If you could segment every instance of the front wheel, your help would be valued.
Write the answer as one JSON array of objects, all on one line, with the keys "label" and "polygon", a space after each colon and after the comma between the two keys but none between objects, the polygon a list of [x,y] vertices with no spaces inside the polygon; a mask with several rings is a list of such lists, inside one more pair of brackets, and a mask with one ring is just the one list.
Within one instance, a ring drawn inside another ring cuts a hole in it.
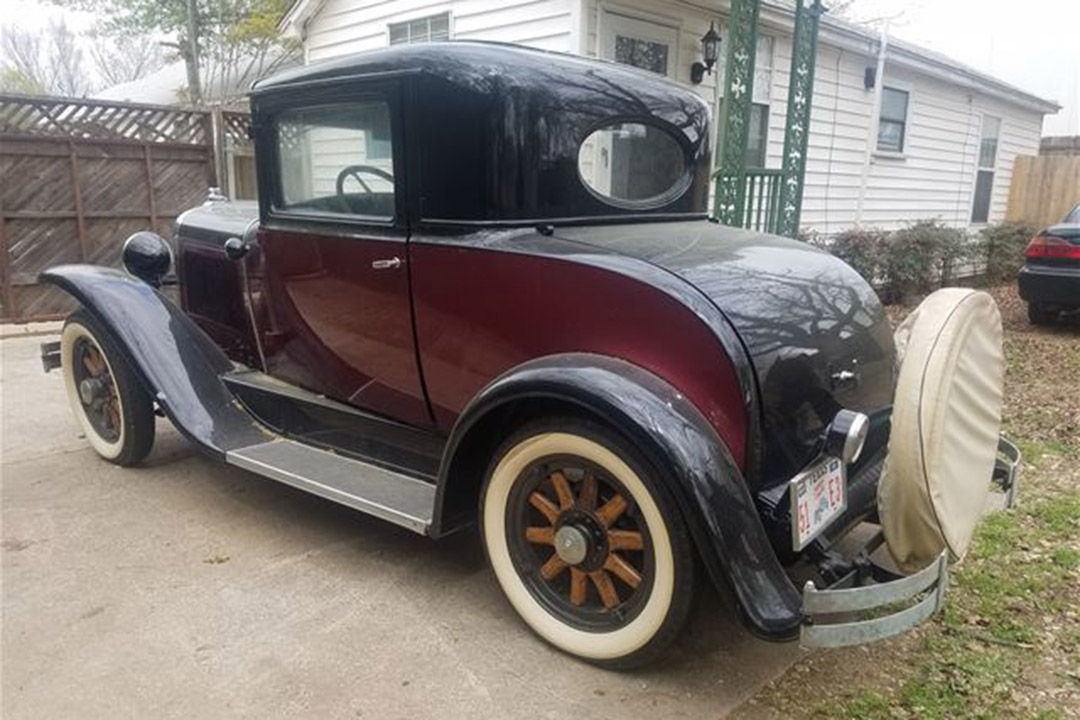
[{"label": "front wheel", "polygon": [[144,459],[152,447],[155,432],[152,400],[135,376],[133,370],[107,334],[89,314],[81,310],[72,314],[65,323],[61,337],[61,367],[69,401],[87,439],[95,451],[103,458],[121,466],[135,465]]},{"label": "front wheel", "polygon": [[655,474],[633,446],[603,426],[582,420],[566,419],[532,423],[512,435],[495,454],[481,498],[481,526],[486,553],[501,587],[520,616],[542,638],[566,652],[607,667],[626,668],[647,663],[677,636],[687,617],[692,597],[694,558],[688,532],[669,492],[657,483]]}]

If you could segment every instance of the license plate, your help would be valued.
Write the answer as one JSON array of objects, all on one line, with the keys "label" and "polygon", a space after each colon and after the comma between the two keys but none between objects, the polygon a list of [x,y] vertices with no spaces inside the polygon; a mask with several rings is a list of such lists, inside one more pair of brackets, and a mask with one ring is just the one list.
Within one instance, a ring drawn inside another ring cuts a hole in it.
[{"label": "license plate", "polygon": [[819,534],[837,517],[844,512],[847,506],[845,470],[844,463],[839,459],[826,457],[812,465],[789,482],[789,488],[792,511],[792,537],[794,550],[801,550]]}]

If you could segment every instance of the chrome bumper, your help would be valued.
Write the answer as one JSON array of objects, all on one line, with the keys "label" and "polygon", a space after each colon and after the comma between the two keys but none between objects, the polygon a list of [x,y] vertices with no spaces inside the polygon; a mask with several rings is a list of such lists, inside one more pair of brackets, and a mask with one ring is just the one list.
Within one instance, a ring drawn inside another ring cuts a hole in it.
[{"label": "chrome bumper", "polygon": [[[842,587],[847,583],[855,583],[857,574],[853,572],[830,588],[819,590],[810,580],[805,584],[802,595],[804,620],[800,632],[800,645],[807,648],[830,648],[857,645],[880,640],[907,631],[936,614],[943,607],[948,578],[948,553],[944,551],[930,565],[914,574],[881,583],[858,587]],[[1005,495],[1004,508],[1015,506],[1018,492],[1021,460],[1021,454],[1017,446],[1001,436],[992,479]],[[850,614],[886,609],[899,603],[907,606],[888,614],[861,620],[850,620]],[[880,534],[874,541],[881,543]]]},{"label": "chrome bumper", "polygon": [[[948,576],[947,553],[943,552],[932,564],[916,573],[890,582],[855,588],[817,590],[813,582],[808,581],[803,590],[803,605],[804,621],[800,633],[800,645],[807,648],[833,648],[869,643],[907,631],[935,614],[943,605]],[[923,593],[926,594],[917,603],[895,613],[870,619],[846,622],[830,622],[838,615],[867,611],[909,601]]]}]

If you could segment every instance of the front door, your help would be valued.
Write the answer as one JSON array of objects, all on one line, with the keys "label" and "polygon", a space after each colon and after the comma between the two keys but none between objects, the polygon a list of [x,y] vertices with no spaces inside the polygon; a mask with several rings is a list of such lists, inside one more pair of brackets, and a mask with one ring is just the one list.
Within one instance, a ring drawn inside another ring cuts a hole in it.
[{"label": "front door", "polygon": [[267,373],[340,401],[413,425],[431,424],[416,358],[410,306],[403,172],[399,95],[397,83],[380,83],[360,93],[326,90],[291,97],[269,113],[272,172],[263,174],[272,184],[264,198],[270,205],[258,238],[258,251],[251,274],[257,277],[260,334]]}]

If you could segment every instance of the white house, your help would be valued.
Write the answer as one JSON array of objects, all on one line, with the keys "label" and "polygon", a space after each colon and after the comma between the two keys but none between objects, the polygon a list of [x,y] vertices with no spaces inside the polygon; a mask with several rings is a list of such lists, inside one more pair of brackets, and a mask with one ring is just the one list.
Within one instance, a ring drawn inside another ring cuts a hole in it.
[{"label": "white house", "polygon": [[[935,53],[826,16],[821,20],[801,226],[828,235],[857,224],[893,228],[914,220],[934,218],[961,228],[1004,219],[1014,157],[1037,154],[1044,114],[1057,112],[1059,106]],[[692,87],[714,105],[714,117],[720,117],[724,48],[719,66],[698,85],[691,85],[691,65],[700,59],[700,39],[714,21],[723,37],[729,2],[720,0],[713,5],[679,0],[298,0],[283,19],[282,27],[302,38],[305,64],[392,44],[452,39],[512,42],[551,50],[600,57],[649,69]],[[794,6],[774,1],[761,4],[748,165],[779,169],[783,147]],[[881,79],[876,76],[879,54],[884,64]]]}]

